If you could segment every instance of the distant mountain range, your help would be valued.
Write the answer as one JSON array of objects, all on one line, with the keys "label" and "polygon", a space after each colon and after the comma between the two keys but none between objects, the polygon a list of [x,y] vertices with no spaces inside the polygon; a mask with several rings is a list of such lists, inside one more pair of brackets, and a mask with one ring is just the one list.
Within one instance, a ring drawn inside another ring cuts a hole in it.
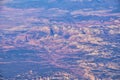
[{"label": "distant mountain range", "polygon": [[47,9],[50,8],[57,8],[71,10],[71,11],[74,10],[81,9],[92,8],[94,10],[103,9],[118,8],[119,10],[120,1],[118,0],[23,0],[25,1],[21,0],[23,1],[17,0],[12,0],[15,1],[7,4],[9,7],[24,8],[36,8],[43,7]]}]

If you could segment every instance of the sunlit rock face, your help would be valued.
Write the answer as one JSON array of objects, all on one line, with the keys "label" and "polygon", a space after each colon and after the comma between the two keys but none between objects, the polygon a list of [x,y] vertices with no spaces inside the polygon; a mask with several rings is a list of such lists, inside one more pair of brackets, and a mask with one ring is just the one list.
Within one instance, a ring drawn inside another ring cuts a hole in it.
[{"label": "sunlit rock face", "polygon": [[120,0],[1,0],[0,3],[0,80],[120,80],[120,61],[119,57],[120,49],[120,14],[119,10],[120,6]]}]

